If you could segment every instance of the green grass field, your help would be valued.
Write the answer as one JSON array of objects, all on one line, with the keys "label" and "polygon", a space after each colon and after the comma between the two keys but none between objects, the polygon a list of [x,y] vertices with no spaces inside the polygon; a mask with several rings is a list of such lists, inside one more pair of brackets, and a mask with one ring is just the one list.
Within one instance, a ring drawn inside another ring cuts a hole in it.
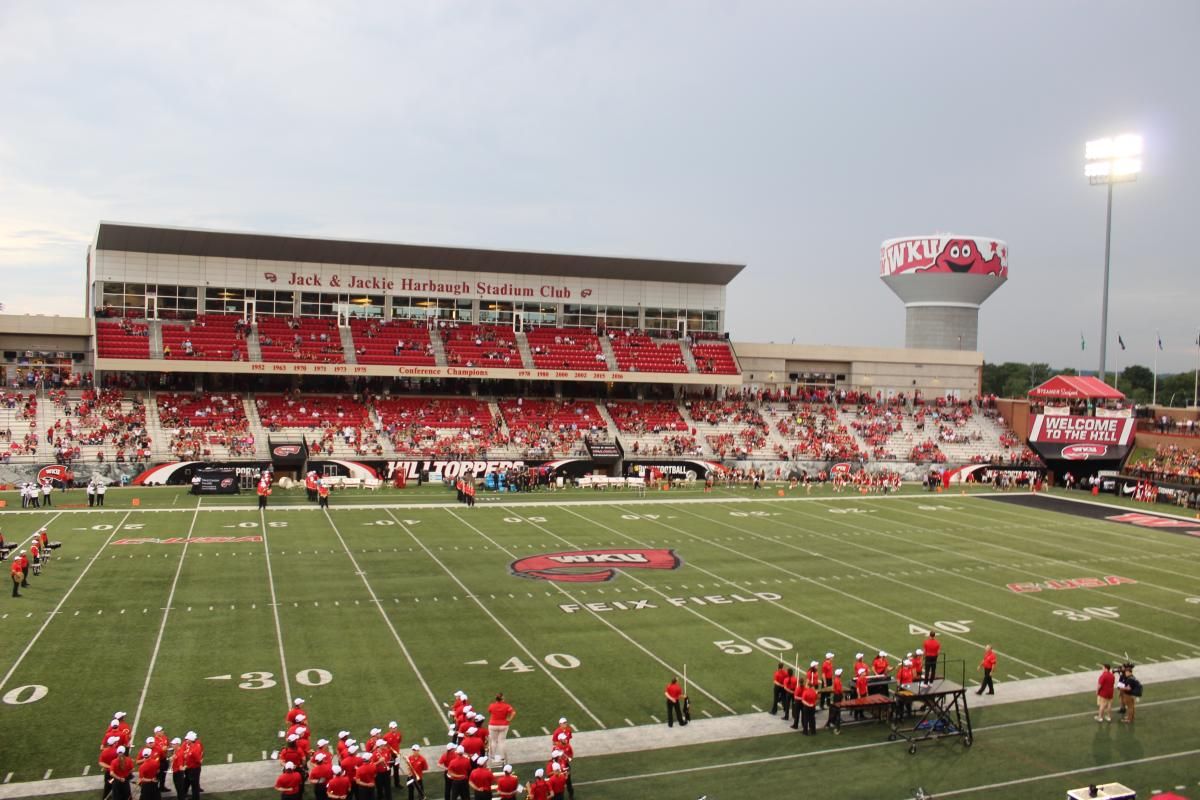
[{"label": "green grass field", "polygon": [[[443,701],[460,687],[479,700],[502,689],[518,709],[514,732],[540,737],[564,715],[582,732],[652,724],[663,719],[662,688],[686,664],[696,718],[757,714],[770,703],[769,680],[777,659],[807,663],[832,649],[847,668],[856,651],[914,651],[929,628],[938,628],[948,658],[964,660],[971,681],[985,642],[999,651],[998,694],[1014,681],[1093,671],[1105,659],[1153,664],[1200,658],[1200,541],[1193,537],[956,494],[888,497],[736,491],[608,495],[580,492],[535,495],[523,506],[482,499],[477,508],[439,507],[453,495],[431,486],[420,491],[339,495],[328,515],[303,502],[303,493],[277,493],[264,515],[250,497],[197,499],[174,489],[112,491],[106,509],[81,509],[80,493],[55,494],[56,508],[33,514],[0,513],[0,526],[10,541],[45,526],[63,546],[21,599],[0,599],[0,782],[13,783],[82,775],[114,710],[126,710],[139,738],[161,723],[172,736],[194,728],[205,737],[208,764],[257,761],[273,750],[291,697],[303,695],[317,736],[399,721],[407,742],[444,743]],[[870,728],[849,729],[840,737],[773,736],[607,757],[580,753],[576,781],[585,797],[727,797],[796,787],[816,774],[836,776],[837,797],[907,797],[911,786],[983,797],[1063,797],[1065,789],[1097,780],[1142,780],[1144,791],[1200,781],[1193,741],[1200,679],[1150,686],[1137,726],[1096,726],[1088,693],[976,710],[974,748],[948,740],[912,756]],[[591,550],[674,550],[677,569],[620,568],[609,582],[565,583],[516,576],[509,564],[534,555]],[[1008,585],[1112,576],[1131,580],[1097,588],[1014,592]],[[1020,788],[971,789],[1024,778]]]}]

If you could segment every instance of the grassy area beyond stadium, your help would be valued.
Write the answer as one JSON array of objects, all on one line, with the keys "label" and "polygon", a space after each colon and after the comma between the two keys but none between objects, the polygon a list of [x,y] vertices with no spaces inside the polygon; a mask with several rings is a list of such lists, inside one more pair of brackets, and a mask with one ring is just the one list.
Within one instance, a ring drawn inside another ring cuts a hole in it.
[{"label": "grassy area beyond stadium", "polygon": [[[819,660],[828,649],[847,667],[858,650],[914,651],[929,628],[939,629],[948,658],[965,660],[970,679],[986,642],[999,651],[998,694],[1014,681],[1093,671],[1104,660],[1162,663],[1200,657],[1200,542],[1189,536],[950,493],[880,497],[745,490],[620,495],[573,492],[481,501],[475,510],[444,504],[454,496],[440,487],[338,496],[329,515],[304,505],[303,492],[277,492],[265,514],[248,497],[196,499],[180,490],[112,490],[108,508],[80,511],[82,493],[55,494],[56,507],[34,514],[0,513],[5,538],[22,540],[44,523],[63,548],[20,600],[5,598],[0,614],[0,781],[15,783],[93,773],[100,734],[114,710],[126,710],[139,738],[161,723],[172,736],[193,727],[205,738],[208,764],[257,761],[273,750],[290,697],[303,696],[318,736],[399,721],[407,743],[429,744],[435,757],[446,733],[441,705],[459,687],[481,700],[502,689],[518,709],[515,733],[539,737],[563,715],[584,732],[652,724],[663,718],[662,688],[686,663],[695,717],[752,715],[767,707],[774,661]],[[1138,724],[1096,726],[1088,693],[977,710],[975,747],[948,740],[910,755],[872,727],[847,729],[840,737],[775,736],[602,758],[578,751],[576,780],[583,797],[729,797],[829,778],[843,797],[911,796],[912,785],[943,792],[1065,772],[1064,777],[1021,783],[1020,796],[1061,797],[1065,788],[1102,780],[1142,779],[1141,791],[1200,781],[1195,759],[1171,756],[1190,748],[1200,679],[1149,685]],[[578,551],[673,551],[675,569],[600,563],[571,570],[617,569],[608,582],[562,583],[525,577],[547,563],[530,557]],[[990,797],[1018,796],[998,788],[964,793]]]}]

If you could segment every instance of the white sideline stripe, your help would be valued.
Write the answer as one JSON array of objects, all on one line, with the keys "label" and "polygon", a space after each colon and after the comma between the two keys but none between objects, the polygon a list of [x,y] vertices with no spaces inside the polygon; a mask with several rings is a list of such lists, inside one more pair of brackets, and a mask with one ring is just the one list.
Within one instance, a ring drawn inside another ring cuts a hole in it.
[{"label": "white sideline stripe", "polygon": [[[1094,619],[1132,631],[1189,647],[1196,647],[1200,645],[1155,632],[1144,627],[1123,622],[1119,620],[1102,617],[1094,617]],[[1040,593],[1020,593],[1023,597],[1064,610],[1073,610],[1071,607],[1040,596]],[[978,546],[978,543],[947,531],[940,531],[939,535],[967,544]],[[996,562],[969,552],[964,558],[988,564],[994,567],[1004,567]],[[986,543],[989,547],[1019,554],[1023,557],[1028,557],[1027,553],[1000,544]],[[948,552],[949,548],[929,543],[914,542],[917,546],[941,552]],[[1164,610],[1129,597],[1124,597],[1123,602],[1144,606],[1160,611]],[[896,520],[896,523],[915,530],[922,530],[920,526]],[[999,588],[975,577],[966,579],[986,585],[994,589]],[[1025,571],[1049,581],[1051,576],[1037,573],[1030,569]],[[899,513],[914,515],[916,512],[899,509]],[[1196,621],[1193,616],[1178,614],[1192,621]],[[897,538],[885,533],[888,538]],[[1057,560],[1043,557],[1042,560]],[[1060,561],[1071,566],[1070,562]],[[1166,612],[1176,614],[1179,612]],[[944,569],[939,571],[948,572]]]},{"label": "white sideline stripe", "polygon": [[326,507],[323,509],[329,523],[351,562],[357,575],[359,576],[378,610],[409,665],[434,707],[435,716],[440,723],[445,719],[442,707],[422,674],[418,668],[407,647],[401,638],[368,580],[352,553]]},{"label": "white sideline stripe", "polygon": [[[704,734],[687,741],[662,736],[661,726],[644,726],[578,733],[580,748],[592,755],[609,755],[745,739],[750,736],[791,735],[788,729],[781,729],[775,718],[755,714],[709,720],[696,720],[681,731]],[[265,762],[268,754],[264,751],[262,761],[210,766],[207,781],[215,785],[214,792],[245,790],[272,786],[278,774],[278,764]],[[891,744],[906,744],[902,739],[896,742],[880,741],[845,747],[801,752],[725,764],[715,764],[645,775],[632,775],[586,781],[597,784],[791,760],[887,746]],[[60,778],[46,782],[36,781],[22,782],[6,787],[0,786],[0,800],[93,790],[92,778]],[[1094,716],[1094,709],[1020,720],[973,728],[975,732],[999,730]],[[513,763],[535,763],[544,757],[543,744],[527,739],[513,748],[529,743],[528,756],[511,754]],[[1200,694],[1140,703],[1145,707],[1165,706],[1200,701]],[[1200,675],[1200,664],[1194,664],[1184,671],[1159,675],[1154,679],[1173,680],[1186,679]],[[1031,699],[1022,691],[1015,696],[996,695],[990,705],[1002,705]],[[1027,694],[1044,699],[1078,693],[1073,690],[1047,693],[1035,690]],[[433,764],[429,774],[436,774],[441,769]],[[747,729],[760,722],[763,728]]]},{"label": "white sideline stripe", "polygon": [[265,557],[274,623],[277,636],[278,648],[281,663],[283,686],[285,693],[285,708],[291,708],[293,696],[290,686],[290,679],[285,656],[282,632],[278,609],[278,604],[271,565],[265,510],[259,509]]},{"label": "white sideline stripe", "polygon": [[442,569],[477,605],[520,649],[568,697],[601,728],[606,727],[600,719],[543,664],[542,660],[536,657],[495,615],[478,597],[471,593],[470,589],[422,542],[413,533],[409,526],[396,517],[391,511],[385,511],[423,551],[439,565]]},{"label": "white sideline stripe", "polygon": [[50,623],[58,614],[69,597],[77,587],[87,573],[127,520],[130,515],[128,511],[120,522],[116,525],[105,542],[88,562],[55,607],[29,642],[0,682],[0,689],[3,689]]},{"label": "white sideline stripe", "polygon": [[199,514],[198,507],[193,515],[193,519],[188,529],[180,556],[178,566],[170,587],[162,618],[152,652],[143,686],[136,708],[131,728],[132,732],[131,741],[141,741],[136,734],[156,662],[159,654],[168,618],[188,548]]},{"label": "white sideline stripe", "polygon": [[[960,598],[949,597],[919,585],[903,584],[913,589],[992,617],[1001,619],[1008,623],[1068,642],[1078,647],[1102,653],[1109,659],[1118,655],[1097,645],[1070,637],[1021,620],[1014,619],[988,608],[974,605]],[[771,520],[788,528],[823,537],[834,542],[843,542],[873,553],[879,552],[866,545],[817,532],[803,524],[794,524],[781,520]],[[840,520],[830,520],[830,522],[873,534],[896,538],[883,531],[874,531]],[[1001,654],[1018,663],[1033,667],[1049,674],[1054,673],[1040,665],[1025,661],[1005,652],[998,650]],[[964,575],[958,575],[951,570],[939,569],[944,574],[965,579],[995,589],[994,584]],[[924,562],[888,552],[888,557],[924,566]],[[806,519],[811,517],[814,521],[824,519],[791,509],[787,509],[794,513],[802,514]],[[783,541],[785,546],[805,552],[802,548]],[[887,580],[895,580],[878,573],[872,573]],[[962,638],[954,634],[946,633],[945,637]],[[872,572],[866,568],[858,567],[861,571]],[[824,557],[837,561],[829,556]]]},{"label": "white sideline stripe", "polygon": [[[940,534],[957,541],[967,542],[997,550],[1028,556],[1024,551],[992,541],[977,542],[947,531],[941,531]],[[1194,623],[1200,623],[1200,618],[1174,610],[1165,608],[1127,596],[1121,601],[1186,619]],[[1074,568],[1083,568],[1079,563],[1049,556],[1040,556],[1038,560],[1042,564],[1059,564]],[[1190,592],[1139,580],[1140,585],[1183,596],[1192,596]],[[995,566],[1001,566],[995,561],[976,555],[972,551],[967,558]],[[1033,543],[1038,543],[1033,539],[1015,534],[1009,531],[1004,538]],[[1051,580],[1050,576],[1037,573],[1028,567],[1024,570],[1045,580]],[[953,509],[948,514],[957,514],[971,518],[971,512]],[[898,509],[899,513],[914,515],[918,513],[905,509]],[[1124,627],[1141,630],[1138,626],[1132,626],[1125,623]],[[1088,592],[1094,594],[1095,589],[1083,587]],[[1077,539],[1069,534],[1061,534],[1072,540]],[[1189,646],[1193,643],[1171,640]],[[1138,566],[1153,568],[1151,564]],[[904,526],[909,523],[898,522]]]},{"label": "white sideline stripe", "polygon": [[937,797],[947,797],[1046,780],[1087,772],[1095,772],[1102,769],[1107,770],[1122,767],[1200,754],[1200,748],[1191,750],[1169,753],[1095,766],[1085,767],[989,784],[937,792]]},{"label": "white sideline stripe", "polygon": [[[553,583],[554,588],[611,630],[672,673],[678,675],[681,671],[635,640],[614,624],[580,602],[565,588]],[[451,510],[450,514],[473,530],[511,558],[516,559],[516,555]],[[730,714],[737,713],[734,709],[698,684],[693,679],[690,686],[718,704]],[[545,527],[540,523],[533,522],[527,518],[519,515],[532,525],[570,547],[577,550],[582,549]],[[622,574],[627,575],[650,590],[656,592],[665,598],[665,594],[624,570],[619,570]],[[688,609],[698,617],[732,635],[737,635],[692,609]]]}]

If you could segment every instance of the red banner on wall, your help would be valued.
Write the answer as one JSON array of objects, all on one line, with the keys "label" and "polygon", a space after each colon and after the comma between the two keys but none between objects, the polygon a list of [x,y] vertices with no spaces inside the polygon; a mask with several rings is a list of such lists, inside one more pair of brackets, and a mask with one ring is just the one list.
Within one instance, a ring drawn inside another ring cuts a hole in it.
[{"label": "red banner on wall", "polygon": [[1029,443],[1043,459],[1062,459],[1070,461],[1091,460],[1115,460],[1124,458],[1132,446],[1136,429],[1136,421],[1132,418],[1071,416],[1042,414],[1035,416],[1029,439]]}]

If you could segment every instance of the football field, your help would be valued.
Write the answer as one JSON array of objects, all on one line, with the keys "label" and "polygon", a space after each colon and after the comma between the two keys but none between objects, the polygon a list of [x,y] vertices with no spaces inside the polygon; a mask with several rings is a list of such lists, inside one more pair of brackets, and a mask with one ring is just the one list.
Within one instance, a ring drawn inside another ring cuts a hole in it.
[{"label": "football field", "polygon": [[[889,497],[737,491],[600,498],[582,491],[537,496],[530,504],[486,498],[469,510],[439,489],[410,504],[411,493],[385,492],[322,511],[282,492],[263,513],[248,499],[197,498],[166,488],[133,508],[114,490],[107,509],[57,507],[32,513],[0,513],[6,539],[22,539],[44,524],[62,547],[20,599],[0,599],[0,781],[11,784],[93,774],[100,735],[115,710],[126,710],[137,742],[159,724],[173,737],[193,728],[205,739],[207,765],[261,761],[278,748],[283,716],[295,696],[303,697],[313,731],[332,740],[342,728],[365,740],[368,728],[398,721],[406,742],[429,745],[433,761],[447,738],[445,703],[460,688],[482,707],[500,690],[519,711],[510,737],[543,739],[563,715],[582,733],[665,723],[663,687],[686,672],[694,719],[743,718],[769,709],[771,675],[779,659],[805,668],[832,650],[839,666],[849,667],[856,652],[904,655],[936,629],[950,664],[962,660],[970,687],[986,643],[998,652],[997,694],[1017,682],[1097,672],[1104,661],[1157,665],[1200,658],[1200,539],[1184,530],[1117,516],[1129,509],[1070,503],[1056,510],[984,495],[914,493]],[[977,784],[1009,774],[985,754],[986,734],[974,748],[943,744],[917,756],[927,768],[975,757]],[[1139,727],[1141,758],[1184,749],[1174,733],[1192,728],[1190,711]],[[1029,750],[1006,765],[1017,774],[1053,773],[1036,757],[1054,738],[1028,736]],[[878,731],[850,729],[819,744],[834,749],[880,741]],[[633,796],[629,784],[591,786],[587,797]],[[800,751],[817,746],[797,735],[766,746]],[[1123,759],[1091,750],[1067,768]],[[1200,684],[1193,678],[1170,691],[1192,703]],[[714,756],[686,751],[671,761],[684,767]],[[627,758],[606,773],[647,769]],[[1046,714],[1061,712],[1061,700],[1046,698]],[[744,768],[747,788],[762,768]],[[1085,695],[1072,708],[1089,711]]]}]

